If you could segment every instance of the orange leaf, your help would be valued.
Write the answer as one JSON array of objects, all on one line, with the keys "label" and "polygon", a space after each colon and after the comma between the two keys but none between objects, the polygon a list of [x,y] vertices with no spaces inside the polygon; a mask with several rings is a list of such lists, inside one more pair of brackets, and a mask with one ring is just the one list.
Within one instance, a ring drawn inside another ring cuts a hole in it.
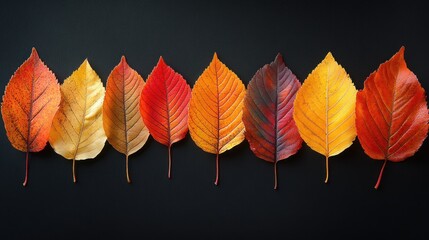
[{"label": "orange leaf", "polygon": [[160,143],[168,147],[168,178],[171,178],[171,145],[179,141],[185,137],[188,130],[188,108],[191,95],[191,89],[184,78],[165,63],[161,56],[157,65],[149,76],[141,95],[140,111],[144,121],[154,139]]},{"label": "orange leaf", "polygon": [[428,131],[428,123],[429,117],[425,92],[414,73],[408,69],[404,57],[404,47],[400,47],[402,48],[389,60],[379,66],[378,70],[371,74],[364,83],[364,89],[358,92],[357,96],[356,111],[356,125],[359,140],[367,155],[374,159],[380,160],[384,160],[384,162],[375,187],[377,189],[379,185],[387,160],[394,162],[402,161],[411,156],[419,149],[427,135]]},{"label": "orange leaf", "polygon": [[242,121],[243,105],[243,100],[246,92],[245,87],[235,73],[230,70],[220,61],[215,53],[212,61],[195,83],[192,92],[189,113],[189,128],[190,134],[194,142],[203,150],[210,153],[216,154],[216,176],[215,185],[217,185],[219,180],[219,159],[218,155],[232,148],[240,143],[244,140],[244,125]]},{"label": "orange leaf", "polygon": [[48,140],[53,117],[58,109],[61,98],[60,88],[56,77],[42,61],[34,47],[30,56],[17,70],[10,80],[4,93],[1,111],[6,130],[7,136],[13,147],[21,151],[26,152],[26,170],[25,179],[23,185],[27,185],[28,175],[28,153],[41,151],[45,147]]},{"label": "orange leaf", "polygon": [[118,151],[126,155],[126,175],[128,183],[131,182],[128,169],[128,156],[139,150],[146,142],[149,136],[149,132],[142,119],[138,108],[140,94],[145,84],[141,76],[127,64],[125,57],[122,57],[120,62],[111,72],[107,80],[105,98],[103,104],[103,126],[109,143]]}]

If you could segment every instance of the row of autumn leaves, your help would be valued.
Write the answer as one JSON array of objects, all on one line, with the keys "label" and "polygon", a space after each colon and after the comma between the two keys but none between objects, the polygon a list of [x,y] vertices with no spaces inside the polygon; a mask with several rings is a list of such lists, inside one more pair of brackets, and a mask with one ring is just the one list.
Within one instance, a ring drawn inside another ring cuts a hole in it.
[{"label": "row of autumn leaves", "polygon": [[140,149],[151,135],[158,142],[168,147],[168,177],[171,177],[171,145],[184,138],[189,129],[192,140],[203,150],[216,155],[216,186],[219,181],[219,154],[239,144],[246,138],[256,156],[274,164],[274,188],[277,189],[277,162],[294,154],[301,148],[302,140],[312,149],[326,157],[326,183],[328,179],[328,158],[340,153],[351,145],[357,135],[364,150],[371,158],[384,160],[375,189],[379,184],[386,161],[401,161],[414,154],[422,144],[427,135],[429,118],[425,93],[415,75],[406,67],[403,47],[390,60],[384,63],[366,79],[363,90],[357,91],[346,71],[335,61],[331,53],[309,74],[302,86],[295,75],[285,65],[280,54],[270,63],[258,70],[249,83],[247,90],[237,75],[225,66],[215,54],[210,64],[196,81],[192,91],[184,78],[165,63],[162,56],[145,83],[139,74],[128,65],[124,57],[109,75],[105,90],[102,82],[87,60],[60,86],[55,76],[41,60],[34,48],[29,58],[17,70],[6,87],[1,109],[8,139],[15,148],[26,153],[26,170],[24,187],[28,180],[28,153],[41,151],[48,141],[55,151],[67,159],[72,159],[73,182],[76,182],[75,161],[94,158],[101,152],[107,139],[114,148],[125,155],[126,176],[129,183],[128,157]]}]

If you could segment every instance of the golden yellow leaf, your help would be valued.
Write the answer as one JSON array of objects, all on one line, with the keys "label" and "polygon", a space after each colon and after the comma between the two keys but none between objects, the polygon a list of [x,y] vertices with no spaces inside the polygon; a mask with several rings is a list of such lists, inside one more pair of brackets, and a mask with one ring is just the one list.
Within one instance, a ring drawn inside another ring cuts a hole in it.
[{"label": "golden yellow leaf", "polygon": [[189,132],[194,142],[203,150],[210,153],[216,154],[216,177],[215,184],[218,185],[219,175],[219,160],[218,155],[232,148],[240,143],[244,140],[244,125],[242,121],[243,105],[243,101],[245,94],[245,87],[237,75],[226,67],[218,58],[215,53],[213,59],[209,65],[195,83],[193,88],[190,102],[189,117]]},{"label": "golden yellow leaf", "polygon": [[146,142],[149,136],[149,131],[142,119],[139,109],[139,105],[140,95],[145,84],[141,76],[127,64],[125,57],[122,57],[120,62],[112,71],[107,80],[106,87],[106,93],[103,105],[103,126],[109,143],[118,151],[126,155],[126,177],[129,184],[131,182],[128,169],[128,156],[139,150]]},{"label": "golden yellow leaf", "polygon": [[83,160],[96,157],[101,151],[105,145],[106,137],[102,123],[102,108],[105,90],[100,79],[86,59],[79,68],[69,77],[64,82],[61,86],[61,101],[59,109],[55,115],[50,133],[49,141],[55,152],[61,155],[67,159],[73,159],[73,165],[72,170],[73,174],[73,181],[76,182],[75,171],[75,160]]},{"label": "golden yellow leaf", "polygon": [[294,104],[294,119],[299,131],[300,135],[310,148],[326,157],[326,176],[325,183],[328,183],[329,171],[328,157],[338,154],[350,146],[356,137],[355,116],[356,95],[357,91],[349,76],[344,69],[336,62],[331,53],[328,53],[324,60],[317,66],[307,78],[298,92]]}]

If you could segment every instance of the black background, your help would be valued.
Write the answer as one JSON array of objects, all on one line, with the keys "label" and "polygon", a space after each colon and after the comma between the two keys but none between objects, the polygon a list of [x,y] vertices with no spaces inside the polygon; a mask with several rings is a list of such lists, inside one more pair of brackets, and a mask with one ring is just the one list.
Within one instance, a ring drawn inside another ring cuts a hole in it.
[{"label": "black background", "polygon": [[[94,159],[77,162],[78,184],[72,184],[71,162],[58,155],[48,145],[42,152],[30,154],[30,173],[28,187],[22,188],[25,154],[14,149],[6,138],[5,129],[0,127],[0,239],[96,239],[175,238],[181,237],[209,239],[245,238],[322,239],[357,239],[367,237],[398,239],[427,239],[429,231],[429,168],[427,139],[416,155],[401,163],[388,163],[380,189],[373,190],[382,163],[366,156],[357,140],[351,147],[330,160],[331,173],[329,184],[324,184],[324,157],[314,152],[304,144],[300,152],[279,164],[279,190],[274,192],[272,165],[255,157],[246,142],[221,155],[220,186],[214,186],[215,157],[199,149],[189,137],[173,146],[173,180],[167,180],[167,149],[150,138],[146,145],[129,159],[133,184],[126,184],[123,155],[117,152],[107,143],[101,154]],[[36,47],[42,59],[56,75],[60,83],[87,58],[104,83],[122,55],[126,55],[129,64],[146,79],[160,55],[192,85],[209,63],[214,53],[247,84],[257,69],[272,61],[278,52],[283,54],[286,64],[302,82],[329,50],[350,75],[358,89],[362,89],[365,78],[404,45],[407,65],[417,75],[425,90],[429,89],[428,55],[429,48],[427,8],[409,1],[393,1],[383,4],[344,1],[340,6],[328,1],[314,3],[302,1],[278,2],[264,0],[247,3],[220,3],[215,1],[175,2],[151,1],[58,1],[41,3],[16,1],[0,6],[0,88],[2,92],[12,74],[30,54],[32,47]]]}]

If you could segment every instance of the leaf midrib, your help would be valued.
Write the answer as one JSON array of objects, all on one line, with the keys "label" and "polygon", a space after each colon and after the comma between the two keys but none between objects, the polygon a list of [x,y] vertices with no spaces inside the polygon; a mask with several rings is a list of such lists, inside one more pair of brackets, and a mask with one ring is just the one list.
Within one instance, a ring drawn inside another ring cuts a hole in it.
[{"label": "leaf midrib", "polygon": [[123,110],[124,128],[125,146],[125,153],[128,158],[128,135],[127,116],[126,110],[125,88],[125,64],[122,64],[122,75],[121,73],[122,81],[122,98]]},{"label": "leaf midrib", "polygon": [[[169,96],[169,92],[168,87],[166,81],[165,72],[164,70],[166,69],[161,69],[163,79],[163,83],[165,90],[166,106],[167,120],[167,130],[168,142],[169,148],[171,145],[171,126],[170,122],[171,118],[170,109],[169,103],[170,105]],[[167,68],[167,66],[164,66],[164,68]]]},{"label": "leaf midrib", "polygon": [[276,65],[276,74],[275,78],[276,84],[276,90],[275,88],[276,96],[274,106],[275,110],[274,113],[275,117],[274,130],[275,143],[274,150],[274,162],[277,163],[278,159],[278,147],[279,143],[278,134],[278,124],[279,120],[278,117],[278,113],[279,91],[279,66],[277,62]]},{"label": "leaf midrib", "polygon": [[329,124],[329,117],[328,113],[329,109],[329,87],[330,69],[330,64],[327,64],[327,74],[325,92],[325,98],[326,96],[325,103],[325,145],[326,155],[324,156],[328,157],[330,153],[329,148],[329,129],[328,131]]},{"label": "leaf midrib", "polygon": [[33,72],[31,82],[30,101],[30,107],[27,119],[27,138],[26,142],[27,148],[27,153],[29,152],[30,148],[30,141],[31,127],[31,123],[33,116],[33,108],[34,100],[33,102],[34,94],[34,84],[35,80],[34,75],[35,71],[38,61],[34,60],[33,65]]},{"label": "leaf midrib", "polygon": [[[88,89],[87,76],[86,76],[84,81],[85,85],[84,103],[84,106],[81,123],[81,128],[80,128],[78,137],[75,152],[73,157],[74,161],[76,157],[78,152],[80,143],[81,143],[81,139],[85,125],[85,119],[87,108],[87,95]],[[85,75],[87,75],[86,73],[85,71]]]},{"label": "leaf midrib", "polygon": [[389,118],[390,118],[388,123],[389,127],[388,132],[388,140],[385,152],[385,159],[386,161],[389,157],[389,151],[391,146],[392,130],[392,125],[393,115],[395,107],[396,95],[396,91],[397,77],[396,75],[393,85],[393,94],[392,99],[391,108],[389,112]]},{"label": "leaf midrib", "polygon": [[219,79],[217,65],[217,60],[215,61],[214,62],[215,75],[216,83],[216,91],[217,109],[217,147],[216,145],[217,154],[219,154],[220,150],[219,145],[220,147],[220,102],[219,83]]}]

